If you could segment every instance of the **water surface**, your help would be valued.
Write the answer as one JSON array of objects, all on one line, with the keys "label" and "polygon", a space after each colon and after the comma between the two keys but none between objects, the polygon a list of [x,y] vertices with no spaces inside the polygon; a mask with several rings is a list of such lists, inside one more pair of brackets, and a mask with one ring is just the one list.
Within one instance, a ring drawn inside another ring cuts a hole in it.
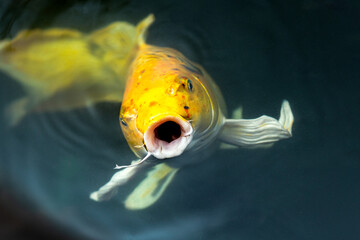
[{"label": "water surface", "polygon": [[[358,204],[360,199],[359,127],[357,127],[360,71],[358,67],[360,53],[359,4],[354,1],[328,1],[303,0],[293,3],[265,0],[241,1],[64,1],[55,3],[48,1],[3,1],[0,5],[0,38],[12,38],[22,29],[60,27],[75,28],[87,33],[114,21],[128,21],[134,24],[151,12],[155,14],[156,21],[149,31],[148,42],[155,45],[173,47],[203,66],[221,87],[229,112],[242,105],[245,118],[254,118],[264,114],[277,117],[282,99],[288,99],[295,115],[293,138],[276,143],[273,148],[257,150],[218,150],[207,160],[182,169],[163,196],[154,206],[141,211],[125,210],[121,202],[136,184],[136,180],[123,188],[113,200],[101,203],[92,202],[88,196],[112,175],[115,163],[128,163],[135,158],[125,142],[118,123],[119,104],[98,104],[92,107],[66,112],[31,114],[15,128],[6,127],[5,118],[1,119],[0,169],[2,186],[16,193],[16,197],[26,202],[18,205],[20,209],[29,204],[71,234],[88,239],[358,239],[360,216]],[[25,93],[10,77],[0,73],[0,110],[3,111],[8,104]]]}]

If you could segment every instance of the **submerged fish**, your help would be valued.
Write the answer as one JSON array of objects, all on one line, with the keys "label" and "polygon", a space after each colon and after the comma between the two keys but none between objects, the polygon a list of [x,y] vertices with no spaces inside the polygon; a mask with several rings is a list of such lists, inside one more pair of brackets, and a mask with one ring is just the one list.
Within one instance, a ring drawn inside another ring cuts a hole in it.
[{"label": "submerged fish", "polygon": [[[112,197],[120,186],[126,183],[144,166],[143,162],[155,156],[157,165],[151,168],[144,180],[126,197],[125,206],[129,209],[144,209],[158,200],[181,166],[198,160],[210,145],[222,142],[237,147],[267,147],[278,140],[291,137],[291,128],[294,120],[289,104],[285,99],[282,105],[279,120],[266,116],[262,116],[256,119],[229,119],[225,117],[226,107],[220,91],[216,84],[202,67],[192,62],[179,52],[173,49],[154,46],[146,44],[145,39],[146,31],[155,19],[150,15],[135,27],[129,24],[118,22],[86,36],[73,30],[61,29],[20,33],[14,40],[0,42],[0,68],[22,83],[29,92],[28,97],[20,100],[10,107],[10,120],[16,124],[27,112],[38,109],[43,110],[51,109],[60,110],[86,105],[89,100],[93,102],[104,101],[122,101],[119,117],[122,130],[130,147],[138,158],[131,165],[114,167],[120,170],[113,175],[109,182],[91,194],[90,198],[96,201],[106,200]],[[43,62],[45,66],[30,69],[31,62],[39,49],[44,53],[38,63]],[[48,70],[46,62],[50,59],[54,61],[54,72]],[[70,64],[69,56],[80,65]],[[18,46],[14,54],[11,49],[14,45]],[[68,48],[66,53],[62,53],[61,48]],[[72,95],[77,92],[81,92],[80,97]],[[170,159],[175,159],[177,163],[173,164]],[[32,41],[26,38],[32,36]],[[50,82],[55,82],[52,88]],[[58,50],[50,52],[53,48]]]},{"label": "submerged fish", "polygon": [[[192,62],[179,52],[173,49],[147,45],[141,35],[139,41],[139,50],[130,68],[119,118],[124,135],[130,147],[140,160],[114,174],[111,180],[97,191],[91,194],[91,198],[97,201],[104,200],[112,196],[117,187],[125,183],[136,173],[142,162],[150,156],[163,160],[150,171],[146,177],[125,200],[125,206],[129,209],[143,209],[154,203],[161,195],[173,178],[179,168],[168,165],[168,159],[182,155],[177,162],[188,162],[200,157],[197,153],[202,151],[216,140],[238,147],[252,147],[259,146],[266,147],[278,140],[291,137],[291,129],[293,122],[293,116],[289,104],[285,99],[283,103],[279,120],[266,116],[248,120],[242,119],[229,119],[225,118],[226,109],[223,98],[219,89],[206,71],[200,66]],[[150,16],[144,20],[149,26],[153,19]]]},{"label": "submerged fish", "polygon": [[29,112],[40,111],[48,111],[69,110],[98,102],[121,102],[124,90],[127,71],[137,50],[139,36],[142,32],[143,27],[140,23],[137,27],[125,22],[115,22],[106,27],[88,34],[84,34],[76,30],[55,28],[44,30],[37,29],[21,31],[14,39],[0,40],[0,69],[9,75],[20,84],[26,92],[26,96],[14,101],[7,109],[6,115],[11,125],[17,125]]}]

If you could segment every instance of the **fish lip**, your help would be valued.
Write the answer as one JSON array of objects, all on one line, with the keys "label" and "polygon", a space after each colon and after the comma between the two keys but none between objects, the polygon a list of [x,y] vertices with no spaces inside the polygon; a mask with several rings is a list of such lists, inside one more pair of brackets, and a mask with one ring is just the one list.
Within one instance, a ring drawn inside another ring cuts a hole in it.
[{"label": "fish lip", "polygon": [[[178,156],[182,154],[188,145],[191,141],[193,136],[193,128],[190,122],[179,116],[166,116],[151,124],[145,132],[144,135],[144,142],[147,149],[150,154],[159,159],[170,158]],[[158,139],[155,135],[155,129],[164,123],[170,121],[177,123],[180,127],[181,131],[181,135],[176,139],[170,142],[168,142]]]}]

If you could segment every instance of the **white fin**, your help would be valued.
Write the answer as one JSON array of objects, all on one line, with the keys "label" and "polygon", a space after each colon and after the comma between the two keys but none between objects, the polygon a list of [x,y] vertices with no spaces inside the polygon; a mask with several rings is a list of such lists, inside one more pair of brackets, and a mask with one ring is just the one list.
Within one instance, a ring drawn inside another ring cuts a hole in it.
[{"label": "white fin", "polygon": [[294,120],[294,119],[290,106],[289,102],[286,100],[284,100],[282,104],[280,115],[279,122],[285,130],[286,129],[290,134],[290,137],[292,134],[292,127]]},{"label": "white fin", "polygon": [[155,166],[153,170],[148,173],[146,178],[141,182],[127,198],[125,201],[125,208],[132,210],[138,210],[146,208],[153,204],[160,198],[167,187],[172,180],[178,170],[167,165],[162,163]]},{"label": "white fin", "polygon": [[113,169],[122,169],[131,167],[135,167],[141,164],[148,159],[151,155],[151,153],[148,153],[144,158],[140,160],[135,163],[131,163],[130,165],[124,165],[120,166],[116,164],[116,167]]},{"label": "white fin", "polygon": [[[100,201],[109,200],[116,192],[118,187],[128,182],[138,170],[141,167],[139,166],[140,165],[132,167],[124,168],[121,170],[116,172],[112,177],[109,182],[108,182],[97,191],[94,192],[90,194],[90,198],[95,201]],[[132,161],[132,164],[136,164],[141,160],[135,160],[137,161]]]},{"label": "white fin", "polygon": [[[241,119],[242,117],[243,110],[242,106],[240,106],[234,110],[233,111],[231,117],[233,119]],[[226,150],[231,149],[237,149],[239,146],[234,145],[222,142],[220,145],[220,149]]]},{"label": "white fin", "polygon": [[294,119],[290,106],[287,100],[284,100],[282,104],[279,121],[273,118],[265,115],[255,119],[226,119],[222,132],[220,136],[220,140],[226,143],[238,146],[245,147],[269,147],[272,143],[282,139],[289,138],[292,136],[291,130]]}]

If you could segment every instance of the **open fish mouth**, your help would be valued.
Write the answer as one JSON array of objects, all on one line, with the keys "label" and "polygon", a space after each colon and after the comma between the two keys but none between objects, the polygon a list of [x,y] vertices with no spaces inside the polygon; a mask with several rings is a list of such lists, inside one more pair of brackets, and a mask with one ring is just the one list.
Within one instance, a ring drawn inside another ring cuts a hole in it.
[{"label": "open fish mouth", "polygon": [[182,154],[188,145],[191,141],[193,136],[193,129],[190,123],[181,117],[169,116],[165,116],[159,120],[152,123],[146,131],[144,135],[144,142],[147,149],[150,154],[159,159],[169,158],[178,156]]}]

